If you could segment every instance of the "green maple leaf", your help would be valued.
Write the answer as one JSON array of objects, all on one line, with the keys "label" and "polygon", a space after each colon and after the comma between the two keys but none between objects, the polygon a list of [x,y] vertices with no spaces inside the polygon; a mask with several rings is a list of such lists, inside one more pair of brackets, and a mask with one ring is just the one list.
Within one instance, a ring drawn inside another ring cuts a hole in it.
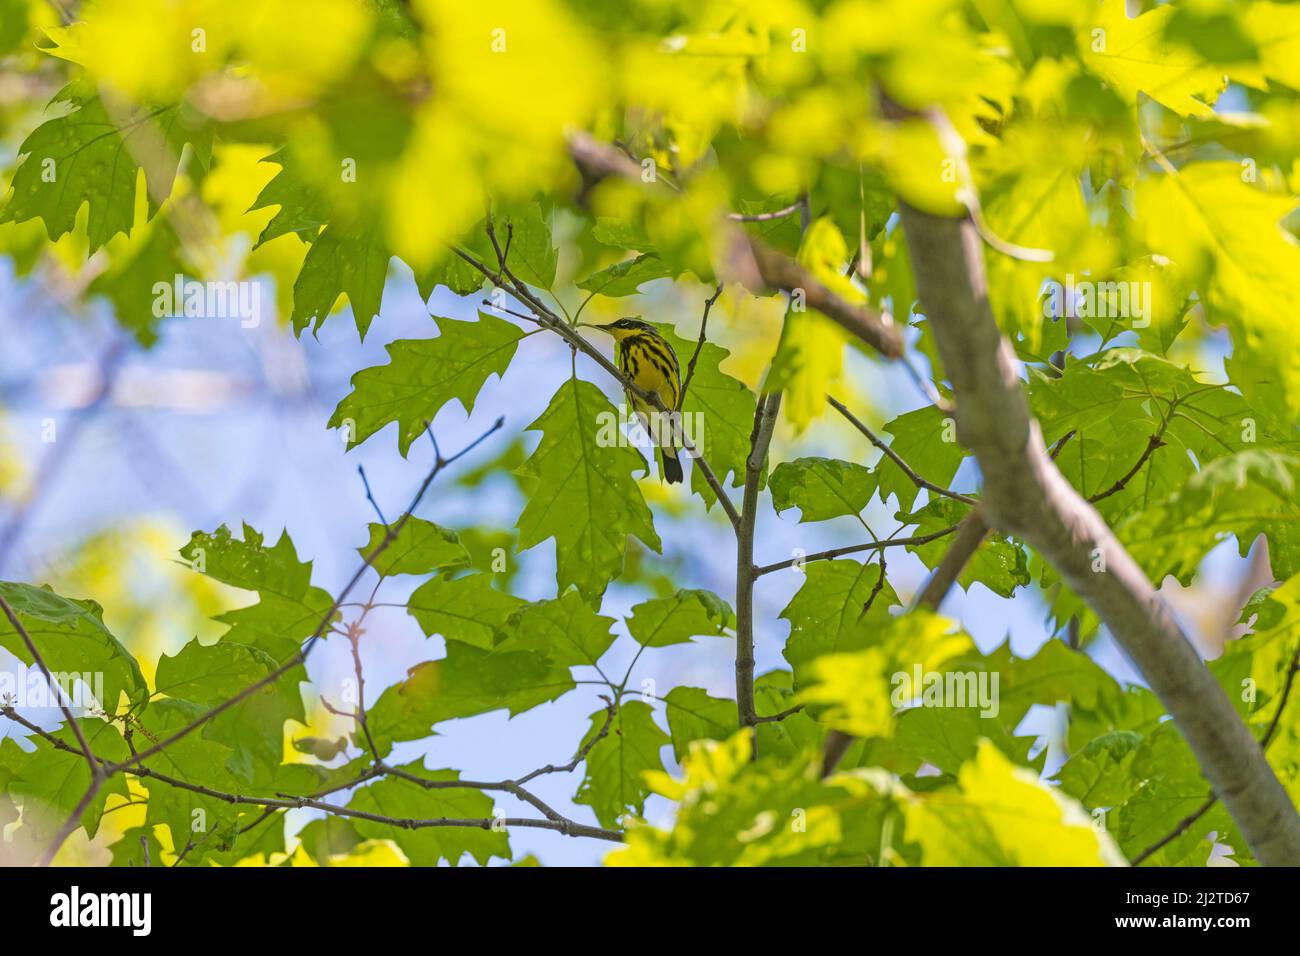
[{"label": "green maple leaf", "polygon": [[[172,688],[159,688],[174,697],[176,703],[199,708],[195,716],[244,690],[298,653],[304,640],[321,630],[333,601],[327,592],[311,585],[311,562],[301,562],[287,533],[268,548],[261,534],[245,524],[241,542],[223,525],[211,534],[196,532],[180,555],[209,576],[231,586],[257,592],[259,599],[255,604],[219,615],[215,619],[230,626],[216,644],[203,646],[193,641],[175,657],[160,659],[159,674]],[[283,728],[286,721],[306,719],[298,684],[308,680],[306,670],[300,662],[270,685],[255,692],[207,724],[201,731],[203,738],[228,748],[224,761],[230,772],[244,782],[266,782],[278,773],[283,757]]]},{"label": "green maple leaf", "polygon": [[276,662],[270,655],[258,648],[225,640],[209,645],[200,644],[197,638],[188,643],[174,656],[161,655],[155,677],[155,692],[211,706],[234,696],[275,669]]},{"label": "green maple leaf", "polygon": [[579,288],[612,298],[638,294],[641,284],[671,275],[671,270],[656,253],[641,254],[632,259],[619,262],[598,271],[576,283]]},{"label": "green maple leaf", "polygon": [[1031,658],[1019,659],[1013,656],[1009,639],[987,655],[977,653],[949,662],[952,669],[998,674],[999,721],[1010,730],[1016,728],[1033,705],[1053,707],[1062,702],[1069,702],[1076,718],[1081,714],[1103,714],[1108,722],[1114,719],[1117,699],[1124,694],[1119,684],[1087,655],[1072,650],[1061,640],[1049,640]]},{"label": "green maple leaf", "polygon": [[[1063,280],[1068,273],[1096,273],[1097,266],[1091,245],[1097,242],[1081,180],[1098,150],[1098,134],[1084,123],[1054,125],[1027,122],[1007,125],[1005,147],[982,155],[973,163],[982,205],[990,228],[1006,241],[1030,248],[1052,251],[1051,275]],[[1040,301],[1045,267],[1013,256],[994,254],[987,261],[988,298],[1000,327],[1008,332],[1022,356],[1044,362],[1056,349],[1064,348],[1068,335],[1064,319],[1047,320],[1043,309],[1024,307]],[[1110,94],[1117,112],[1125,109],[1114,93]],[[1073,90],[1085,84],[1083,79],[1077,79]]]},{"label": "green maple leaf", "polygon": [[[1028,755],[1036,740],[1034,736],[1015,737],[998,718],[982,715],[977,707],[953,707],[945,708],[920,706],[907,709],[897,717],[892,740],[898,748],[947,773],[956,774],[964,763],[975,757],[981,740],[991,741],[1005,757],[1020,766],[1032,766]],[[1037,762],[1041,766],[1045,750]]]},{"label": "green maple leaf", "polygon": [[457,295],[466,296],[479,292],[487,280],[479,270],[454,253],[448,252],[428,268],[416,273],[415,278],[422,298],[427,301],[432,295],[437,286],[444,286]]},{"label": "green maple leaf", "polygon": [[330,219],[329,203],[321,192],[310,185],[304,170],[291,148],[285,147],[263,158],[261,162],[279,165],[281,169],[261,191],[249,211],[275,206],[280,207],[258,237],[254,249],[282,235],[294,233],[309,242]]},{"label": "green maple leaf", "polygon": [[[49,842],[88,791],[91,783],[91,772],[74,732],[65,724],[53,732],[54,736],[70,747],[72,751],[57,749],[47,741],[33,740],[37,749],[25,753],[12,738],[0,739],[0,767],[5,767],[5,775],[0,777],[0,782],[7,780],[7,793],[23,802],[23,828],[31,827],[31,835],[40,845]],[[78,718],[78,723],[92,752],[98,757],[115,762],[125,760],[130,754],[117,726],[96,718]],[[111,794],[126,797],[128,792],[125,779],[119,775],[107,780],[87,806],[79,822],[92,838],[97,831],[107,797]]]},{"label": "green maple leaf", "polygon": [[[522,282],[548,289],[554,284],[559,252],[553,245],[549,213],[544,212],[540,204],[533,202],[497,213],[494,217],[494,228],[510,269]],[[479,269],[454,252],[448,251],[428,267],[416,273],[416,283],[426,301],[437,286],[442,285],[458,295],[466,296],[478,292],[488,280]],[[486,232],[486,220],[479,220],[455,245],[491,269],[498,265],[497,253]]]},{"label": "green maple leaf", "polygon": [[[700,351],[681,411],[687,422],[699,421],[702,434],[688,433],[692,441],[705,456],[720,482],[735,484],[744,477],[757,398],[745,384],[721,371],[720,366],[730,355],[729,350],[706,341]],[[674,349],[681,363],[683,382],[687,377],[689,363],[699,341],[682,338],[667,324],[653,323]],[[715,500],[714,494],[699,469],[692,469],[691,488],[711,507]]]},{"label": "green maple leaf", "polygon": [[140,344],[147,348],[156,343],[162,317],[154,315],[155,295],[153,291],[154,283],[164,279],[170,284],[174,276],[186,274],[186,265],[182,258],[182,248],[173,226],[164,217],[155,219],[147,225],[148,235],[131,258],[119,257],[112,262],[109,270],[97,276],[87,289],[88,294],[104,295],[113,305],[117,321],[132,333]]},{"label": "green maple leaf", "polygon": [[[143,776],[138,780],[149,792],[145,826],[168,826],[177,852],[191,846],[185,858],[186,865],[198,865],[210,860],[228,866],[245,856],[242,848],[263,838],[261,833],[242,840],[240,830],[253,822],[262,813],[258,807],[235,804],[204,792],[174,786],[153,777]],[[226,793],[249,795],[268,792],[263,787],[276,787],[274,775],[267,771],[253,778],[249,767],[252,757],[234,731],[248,723],[243,715],[228,719],[224,714],[199,732],[189,734],[144,761],[147,768],[193,785]],[[149,743],[166,738],[187,725],[207,710],[209,706],[175,698],[157,701],[133,729],[138,742]]]},{"label": "green maple leaf", "polygon": [[[740,729],[735,700],[712,697],[703,689],[678,686],[665,695],[666,713],[675,759],[683,762],[693,741],[704,740],[724,741]],[[805,713],[793,713],[778,721],[764,722],[757,727],[759,753],[794,760],[799,754],[819,750],[825,735],[825,728]],[[791,671],[777,670],[761,675],[755,682],[755,704],[758,714],[770,716],[789,711],[795,704]]]},{"label": "green maple leaf", "polygon": [[1121,524],[1117,532],[1135,558],[1156,581],[1171,573],[1187,584],[1203,558],[1227,532],[1235,535],[1243,557],[1259,534],[1267,537],[1274,574],[1287,578],[1300,570],[1300,508],[1295,501],[1300,479],[1300,457],[1262,450],[1241,452],[1212,461],[1187,481],[1181,490]]},{"label": "green maple leaf", "polygon": [[[461,543],[456,532],[424,519],[409,516],[389,545],[372,561],[371,566],[382,576],[401,574],[429,574],[438,569],[458,567],[469,563],[469,554]],[[390,529],[380,523],[370,523],[370,539],[366,546],[357,550],[363,558],[375,553]]]},{"label": "green maple leaf", "polygon": [[[1033,372],[1030,376],[1030,399],[1046,440],[1050,445],[1073,432],[1055,459],[1060,469],[1085,498],[1106,493],[1096,506],[1112,525],[1180,490],[1200,465],[1241,450],[1292,446],[1290,425],[1251,408],[1240,395],[1224,387],[1202,381],[1188,369],[1139,349],[1109,349],[1080,360],[1070,359],[1059,378]],[[1151,453],[1142,467],[1119,491],[1113,491],[1137,465],[1150,439],[1157,434],[1164,445]]]},{"label": "green maple leaf", "polygon": [[1081,751],[1073,755],[1056,773],[1056,778],[1064,792],[1073,797],[1089,808],[1118,806],[1126,802],[1142,783],[1133,773],[1133,761],[1142,736],[1131,731],[1112,731],[1093,740]]},{"label": "green maple leaf", "polygon": [[273,546],[267,547],[261,534],[247,525],[243,525],[243,540],[236,539],[223,524],[214,533],[195,532],[180,552],[182,558],[202,573],[229,586],[257,592],[260,600],[256,604],[219,615],[215,619],[231,626],[222,639],[259,648],[279,663],[298,652],[300,642],[316,632],[333,602],[328,593],[311,585],[312,563],[300,561],[291,539],[285,532]]},{"label": "green maple leaf", "polygon": [[736,701],[728,699],[712,697],[703,689],[677,685],[665,697],[667,722],[675,760],[681,763],[688,753],[691,743],[698,740],[724,741],[738,731],[739,723]]},{"label": "green maple leaf", "polygon": [[122,867],[164,866],[162,845],[152,828],[142,827],[131,827],[122,832],[122,836],[108,847],[112,857],[111,866]]},{"label": "green maple leaf", "polygon": [[617,412],[595,385],[573,378],[559,388],[545,412],[528,428],[544,432],[541,442],[519,472],[538,481],[519,518],[520,548],[524,551],[552,537],[556,543],[557,581],[560,591],[574,584],[588,600],[596,601],[623,566],[627,536],[634,535],[657,552],[661,547],[652,516],[631,473],[646,470],[646,463],[633,448],[620,446],[615,438],[602,440],[617,429]]},{"label": "green maple leaf", "polygon": [[[1210,789],[1187,743],[1171,722],[1165,722],[1137,741],[1131,760],[1132,794],[1110,817],[1117,818],[1116,837],[1125,852],[1133,856],[1165,837],[1195,813],[1205,801]],[[1228,814],[1219,807],[1218,811],[1201,815],[1151,860],[1159,866],[1183,862],[1215,830],[1219,841],[1239,847],[1243,858],[1249,859],[1249,851]],[[1198,859],[1190,861],[1193,865],[1203,865],[1208,843]]]},{"label": "green maple leaf", "polygon": [[[821,753],[827,728],[805,712],[790,713],[781,720],[762,723],[757,729],[760,754],[778,755],[793,761],[800,755],[810,752]],[[758,677],[755,682],[755,711],[761,716],[770,716],[788,712],[799,702],[794,689],[794,674],[788,670],[772,670]]]},{"label": "green maple leaf", "polygon": [[[147,768],[187,782],[225,793],[252,796],[280,793],[288,795],[309,795],[349,784],[370,766],[368,754],[334,768],[305,763],[279,764],[283,741],[283,709],[272,688],[262,691],[271,706],[268,711],[281,713],[278,724],[259,727],[255,718],[243,715],[231,719],[224,713],[196,732],[190,733],[143,761]],[[261,812],[254,804],[235,804],[214,795],[174,786],[149,775],[140,775],[140,783],[150,790],[150,821],[171,826],[183,845],[189,833],[214,834],[212,843],[206,841],[198,860],[212,853],[232,853],[233,843],[228,839],[216,840],[216,831],[232,829],[240,820],[246,824]],[[158,700],[142,718],[131,725],[138,749],[174,734],[210,709],[208,704],[174,698]],[[253,751],[259,739],[273,733],[277,751],[274,766]],[[201,819],[194,819],[194,810],[202,810]],[[296,695],[296,682],[289,685]],[[240,738],[241,731],[252,743]]]},{"label": "green maple leaf", "polygon": [[858,514],[866,507],[877,488],[877,475],[866,467],[841,460],[821,458],[802,458],[779,464],[770,478],[774,509],[779,513],[791,507],[800,508],[800,523],[825,520],[835,517]]},{"label": "green maple leaf", "polygon": [[[1110,836],[1095,827],[1090,816],[1075,801],[1039,781],[1035,773],[1013,765],[991,742],[980,742],[976,755],[959,770],[957,792],[945,792],[930,799],[920,796],[904,803],[907,839],[920,845],[923,863],[934,866],[1120,865],[1124,862]],[[1007,813],[1007,807],[1016,807],[1016,813]]]},{"label": "green maple leaf", "polygon": [[578,592],[570,590],[556,599],[533,602],[515,611],[502,629],[502,638],[498,646],[533,647],[546,650],[554,662],[566,667],[585,665],[594,667],[613,642],[614,638],[610,631],[614,619],[595,613],[581,598]]},{"label": "green maple leaf", "polygon": [[634,606],[627,622],[629,632],[642,646],[659,647],[688,642],[695,636],[716,636],[724,634],[726,629],[735,626],[734,612],[726,602],[711,591],[683,589],[668,597],[649,600]]},{"label": "green maple leaf", "polygon": [[487,650],[493,649],[497,634],[515,611],[526,604],[523,600],[492,587],[492,575],[480,573],[450,580],[440,577],[433,578],[414,591],[407,604],[408,613],[415,618],[427,636],[442,635],[445,639],[459,641]]},{"label": "green maple leaf", "polygon": [[643,253],[654,253],[654,245],[640,226],[628,221],[614,217],[597,217],[595,224],[592,228],[592,236],[598,242],[604,245],[633,250]]},{"label": "green maple leaf", "polygon": [[[629,701],[619,707],[608,734],[593,745],[586,758],[586,773],[573,802],[592,807],[601,826],[616,828],[625,813],[641,816],[650,789],[643,777],[644,772],[664,769],[659,750],[671,740],[654,722],[652,708],[641,701]],[[602,708],[591,716],[591,727],[583,740],[582,746],[595,737],[606,723],[607,712]]]},{"label": "green maple leaf", "polygon": [[[393,839],[413,866],[435,866],[443,860],[455,866],[466,854],[482,866],[494,857],[510,859],[509,839],[504,830],[461,827],[402,828],[364,819],[353,819],[352,826],[364,839]],[[382,779],[356,791],[347,805],[352,809],[399,819],[492,819],[494,802],[485,794],[470,788],[424,789],[403,779]],[[427,770],[419,760],[399,768],[405,772],[432,782],[459,781],[459,772],[451,770]]]},{"label": "green maple leaf", "polygon": [[[949,487],[966,452],[956,440],[954,431],[943,412],[936,406],[930,405],[898,416],[883,427],[892,437],[890,447],[921,477],[942,487]],[[891,493],[896,495],[900,509],[910,510],[920,491],[914,482],[892,462],[882,457],[872,469],[878,477],[880,498],[885,502]]]},{"label": "green maple leaf", "polygon": [[598,615],[572,590],[559,598],[524,605],[510,615],[490,650],[459,640],[448,640],[446,657],[411,667],[405,680],[385,690],[368,714],[372,732],[383,747],[383,741],[419,739],[428,735],[432,725],[448,719],[470,716],[504,708],[513,716],[558,698],[576,687],[570,668],[594,665],[613,642],[612,619]]},{"label": "green maple leaf", "polygon": [[349,818],[331,815],[312,821],[298,831],[297,838],[302,846],[313,859],[323,864],[328,862],[330,856],[347,854],[354,848],[364,841]]},{"label": "green maple leaf", "polygon": [[[879,578],[879,566],[846,559],[811,562],[804,569],[806,579],[780,616],[790,622],[791,629],[783,654],[795,670],[796,685],[803,685],[805,669],[812,660],[820,655],[859,649],[871,642],[871,625],[889,619],[889,607],[898,604],[898,598],[890,584],[886,580],[873,600],[872,593]],[[865,617],[861,613],[869,600],[871,605]]]},{"label": "green maple leaf", "polygon": [[211,134],[188,110],[177,105],[140,109],[124,117],[120,127],[97,96],[82,97],[78,88],[70,85],[57,96],[55,102],[72,102],[77,108],[42,124],[27,137],[18,150],[26,158],[14,175],[9,202],[0,213],[0,222],[20,222],[40,216],[52,241],[71,231],[82,204],[89,204],[88,231],[89,251],[93,253],[119,233],[129,233],[133,224],[138,171],[145,171],[149,216],[153,216],[172,188],[183,149],[190,142],[201,160],[206,161]]},{"label": "green maple leaf", "polygon": [[1253,404],[1296,412],[1300,408],[1300,349],[1295,346],[1289,317],[1300,307],[1300,293],[1290,279],[1300,267],[1300,245],[1283,224],[1296,208],[1296,198],[1244,182],[1241,166],[1234,161],[1189,164],[1176,174],[1141,180],[1135,202],[1140,213],[1137,222],[1150,249],[1172,260],[1175,276],[1199,289],[1207,318],[1212,324],[1228,324],[1233,334],[1232,379]]},{"label": "green maple leaf", "polygon": [[391,422],[399,423],[398,445],[403,457],[446,403],[457,399],[471,414],[477,396],[491,374],[504,375],[523,333],[511,323],[481,311],[478,322],[438,319],[439,335],[433,339],[399,340],[388,345],[390,364],[360,370],[352,378],[353,391],[340,402],[329,422],[329,428],[348,427],[349,447],[355,447]]},{"label": "green maple leaf", "polygon": [[[978,582],[1000,596],[1010,597],[1017,588],[1028,585],[1031,580],[1027,557],[1024,549],[1003,535],[991,533],[967,562],[958,578],[958,583],[965,589]],[[915,525],[912,536],[923,537],[954,526],[969,514],[971,506],[950,498],[936,496],[915,512],[895,516],[905,524]],[[951,545],[951,536],[944,536],[919,545],[908,545],[905,549],[915,554],[931,569],[936,568]]]},{"label": "green maple leaf", "polygon": [[[103,675],[103,707],[110,715],[118,712],[120,695],[125,694],[132,709],[142,707],[148,699],[148,689],[136,659],[103,624],[101,606],[91,601],[80,601],[64,598],[47,589],[26,584],[6,582],[0,584],[0,593],[12,608],[54,675],[66,674]],[[35,663],[23,639],[5,616],[0,616],[0,645],[27,665]]]},{"label": "green maple leaf", "polygon": [[864,865],[880,860],[882,834],[901,824],[888,794],[906,792],[881,776],[852,780],[842,775],[825,781],[815,767],[820,757],[812,751],[794,760],[773,756],[753,760],[749,735],[743,732],[721,742],[697,741],[683,762],[684,778],[678,781],[659,771],[648,774],[652,791],[678,804],[672,828],[664,831],[649,825],[629,828],[625,846],[606,857],[607,866],[730,866],[846,864]]},{"label": "green maple leaf", "polygon": [[368,229],[350,230],[329,224],[314,238],[294,285],[292,323],[296,334],[311,326],[314,334],[323,325],[340,297],[347,294],[360,337],[364,338],[372,320],[379,312],[391,254],[380,238]]},{"label": "green maple leaf", "polygon": [[1159,7],[1134,18],[1129,18],[1124,0],[1106,0],[1094,34],[1080,36],[1080,48],[1085,65],[1103,79],[1131,105],[1136,104],[1138,93],[1144,93],[1182,115],[1201,116],[1213,113],[1210,105],[1226,84],[1224,73],[1191,49],[1169,42],[1166,38],[1168,22],[1175,12],[1172,7]]},{"label": "green maple leaf", "polygon": [[893,729],[896,709],[903,703],[894,697],[900,690],[909,691],[902,702],[921,695],[923,689],[910,681],[900,685],[900,677],[911,678],[915,670],[930,671],[952,670],[954,661],[960,663],[975,652],[973,642],[963,632],[954,630],[951,621],[921,608],[899,616],[883,615],[881,619],[850,634],[847,641],[854,649],[821,654],[794,671],[799,689],[795,700],[824,710],[818,715],[823,722],[858,737],[888,736]]}]

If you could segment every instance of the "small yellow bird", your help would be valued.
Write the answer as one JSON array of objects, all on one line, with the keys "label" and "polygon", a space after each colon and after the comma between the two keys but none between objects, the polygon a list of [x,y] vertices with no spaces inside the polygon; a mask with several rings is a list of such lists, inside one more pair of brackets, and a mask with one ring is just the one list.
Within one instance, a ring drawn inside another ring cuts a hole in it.
[{"label": "small yellow bird", "polygon": [[[621,371],[633,382],[645,391],[657,393],[664,406],[671,412],[678,412],[681,395],[681,379],[679,361],[672,346],[652,325],[634,318],[622,318],[614,322],[596,326],[611,335],[617,343],[617,364]],[[664,414],[628,391],[627,400],[659,448],[661,473],[669,483],[681,482],[684,474],[674,446],[673,435],[678,426],[675,421],[664,423]]]}]

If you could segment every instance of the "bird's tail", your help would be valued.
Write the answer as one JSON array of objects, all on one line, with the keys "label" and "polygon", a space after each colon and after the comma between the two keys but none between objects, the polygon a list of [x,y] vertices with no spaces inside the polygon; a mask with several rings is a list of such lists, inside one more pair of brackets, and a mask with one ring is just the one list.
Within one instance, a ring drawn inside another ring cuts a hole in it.
[{"label": "bird's tail", "polygon": [[668,483],[680,483],[683,479],[683,470],[679,459],[676,450],[671,448],[661,448],[661,454],[662,474]]}]

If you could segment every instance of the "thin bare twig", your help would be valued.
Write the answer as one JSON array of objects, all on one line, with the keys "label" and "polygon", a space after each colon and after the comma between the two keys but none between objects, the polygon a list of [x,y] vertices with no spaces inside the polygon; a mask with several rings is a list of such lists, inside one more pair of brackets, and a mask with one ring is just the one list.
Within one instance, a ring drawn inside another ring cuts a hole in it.
[{"label": "thin bare twig", "polygon": [[805,705],[799,704],[773,715],[758,715],[753,719],[755,724],[780,722],[795,714],[802,712]]},{"label": "thin bare twig", "polygon": [[372,506],[381,523],[386,527],[390,524],[385,517],[373,494],[364,469],[365,466],[358,464],[358,472],[361,478],[366,493],[366,497]]},{"label": "thin bare twig", "polygon": [[908,465],[904,459],[834,397],[827,395],[827,401],[876,447],[883,452],[885,456],[895,463],[916,486],[942,496],[971,505],[976,504],[976,499],[964,494],[954,492],[924,478]]},{"label": "thin bare twig", "polygon": [[1108,488],[1087,498],[1090,503],[1096,503],[1123,490],[1147,462],[1155,450],[1166,444],[1159,433],[1151,436],[1144,450],[1141,455],[1129,471]]},{"label": "thin bare twig", "polygon": [[887,538],[854,545],[835,548],[803,556],[795,557],[756,568],[754,572],[755,576],[762,576],[773,572],[814,561],[827,560],[863,552],[881,550],[892,547],[919,546],[944,537],[958,530],[959,523],[928,534],[903,538]]},{"label": "thin bare twig", "polygon": [[723,284],[719,283],[713,295],[706,300],[703,312],[700,331],[695,349],[689,361],[686,376],[683,382],[679,402],[679,407],[683,407],[688,390],[695,373],[697,361],[706,340],[707,324],[711,309],[720,296],[723,290]]}]

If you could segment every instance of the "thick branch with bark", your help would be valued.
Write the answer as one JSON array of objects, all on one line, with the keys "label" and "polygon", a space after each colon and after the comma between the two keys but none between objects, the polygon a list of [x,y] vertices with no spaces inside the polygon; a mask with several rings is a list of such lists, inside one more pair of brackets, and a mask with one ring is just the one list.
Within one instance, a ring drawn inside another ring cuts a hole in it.
[{"label": "thick branch with bark", "polygon": [[790,293],[802,292],[806,305],[833,320],[845,330],[889,358],[900,358],[903,353],[902,337],[898,326],[887,320],[874,310],[864,306],[851,303],[837,295],[802,266],[787,256],[768,247],[756,239],[748,238],[748,248],[762,285]]},{"label": "thick branch with bark", "polygon": [[991,527],[1016,535],[1038,550],[1101,618],[1161,700],[1192,749],[1203,772],[1237,824],[1257,859],[1267,865],[1300,865],[1300,818],[1255,740],[1152,585],[1094,508],[1070,486],[1046,451],[1037,422],[1032,418],[1019,375],[1019,365],[1011,346],[998,329],[988,301],[981,237],[970,220],[937,217],[900,202],[901,218],[914,267],[921,306],[932,324],[942,360],[954,387],[958,438],[977,456],[984,481],[982,508]]},{"label": "thick branch with bark", "polygon": [[740,728],[751,727],[758,723],[754,697],[754,649],[753,598],[754,584],[760,572],[753,564],[754,537],[761,479],[781,402],[781,396],[779,392],[759,395],[751,438],[751,452],[747,459],[740,523],[737,529],[736,635],[737,643],[735,666],[738,717]]},{"label": "thick branch with bark", "polygon": [[[790,257],[772,249],[737,228],[729,265],[745,285],[802,294],[806,305],[829,317],[847,331],[889,358],[900,358],[903,352],[901,329],[872,309],[849,302],[837,295]],[[612,177],[641,181],[642,170],[639,164],[612,145],[602,143],[585,133],[578,133],[569,138],[570,154],[583,177],[585,187],[589,188],[602,179]],[[806,201],[802,199],[780,214],[788,214],[807,209]],[[750,217],[742,217],[739,221],[755,221]],[[720,216],[722,222],[735,217]]]}]

